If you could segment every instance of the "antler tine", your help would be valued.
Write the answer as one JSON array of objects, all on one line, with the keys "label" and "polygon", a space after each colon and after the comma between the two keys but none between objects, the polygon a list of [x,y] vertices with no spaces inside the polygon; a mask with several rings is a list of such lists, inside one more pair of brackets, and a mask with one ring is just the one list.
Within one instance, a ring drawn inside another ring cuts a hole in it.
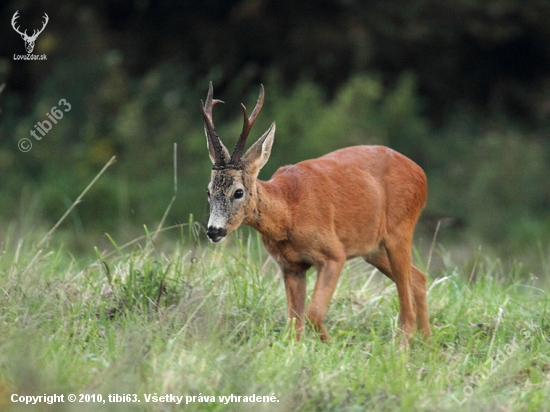
[{"label": "antler tine", "polygon": [[19,25],[18,27],[14,26],[16,25],[16,20],[17,20],[19,16],[18,15],[18,9],[14,14],[11,22],[13,27],[15,31],[21,35],[26,35],[26,29],[24,33],[22,33],[19,29]]},{"label": "antler tine", "polygon": [[49,22],[49,18],[47,14],[45,12],[43,18],[46,20],[43,23],[43,27],[39,30],[34,30],[38,32],[35,34],[33,34],[33,37],[37,37],[45,28],[48,22]]},{"label": "antler tine", "polygon": [[209,89],[205,105],[201,99],[201,110],[205,123],[205,129],[207,137],[214,150],[215,155],[216,153],[215,165],[220,166],[225,165],[225,155],[218,135],[213,122],[212,111],[213,106],[218,103],[225,103],[222,101],[217,99],[213,99],[213,85],[211,81],[209,84]]},{"label": "antler tine", "polygon": [[243,114],[244,119],[243,128],[240,136],[230,160],[230,164],[237,164],[240,160],[247,138],[256,119],[263,105],[264,99],[264,87],[261,83],[259,97],[256,105],[250,117],[248,117],[247,110],[245,106],[241,103]]},{"label": "antler tine", "polygon": [[221,100],[215,99],[213,99],[213,84],[211,80],[209,84],[209,89],[206,101],[206,108],[205,106],[206,113],[209,117],[212,122],[212,108],[215,104],[220,103],[225,103]]}]

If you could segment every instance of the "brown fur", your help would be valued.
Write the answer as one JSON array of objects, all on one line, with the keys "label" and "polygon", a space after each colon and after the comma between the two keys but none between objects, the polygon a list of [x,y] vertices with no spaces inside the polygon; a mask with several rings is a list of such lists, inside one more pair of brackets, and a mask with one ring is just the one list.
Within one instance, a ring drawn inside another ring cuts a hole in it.
[{"label": "brown fur", "polygon": [[[214,165],[208,190],[211,212],[207,234],[216,243],[244,223],[258,230],[267,250],[280,266],[284,280],[288,304],[288,316],[295,322],[297,340],[302,336],[306,319],[311,322],[324,342],[329,338],[323,321],[342,269],[347,259],[361,257],[378,269],[396,284],[400,305],[400,321],[406,343],[410,337],[416,320],[421,331],[427,338],[430,334],[426,293],[426,276],[411,263],[413,234],[419,215],[426,202],[427,190],[426,176],[421,168],[411,160],[389,148],[381,146],[358,146],[341,149],[321,157],[280,168],[267,183],[257,179],[259,171],[268,160],[275,135],[275,122],[248,150],[242,159],[239,151],[230,158],[227,150],[217,136],[211,117],[213,104],[220,101],[213,100],[213,91],[211,83],[206,105],[202,108],[210,158]],[[318,276],[310,305],[306,314],[306,270],[315,266]],[[246,137],[263,103],[263,86],[257,104],[251,117],[245,121],[238,147],[243,148]],[[242,107],[246,119],[246,108]]]},{"label": "brown fur", "polygon": [[243,222],[259,231],[266,249],[282,269],[288,301],[289,318],[295,319],[298,340],[303,331],[305,316],[305,271],[313,266],[319,273],[307,317],[325,342],[329,337],[323,322],[330,299],[334,292],[342,267],[347,259],[361,256],[396,283],[399,296],[401,325],[406,337],[411,337],[415,319],[426,338],[430,333],[426,300],[426,276],[411,264],[411,248],[414,229],[420,213],[426,201],[426,177],[421,168],[409,159],[389,148],[378,146],[357,146],[338,150],[319,158],[280,168],[268,182],[255,180],[257,196],[250,201]]},{"label": "brown fur", "polygon": [[400,322],[406,338],[411,336],[415,319],[426,338],[430,334],[426,298],[426,276],[411,264],[411,247],[415,225],[426,200],[426,177],[421,168],[409,159],[391,149],[380,146],[356,146],[335,151],[319,158],[280,168],[268,182],[255,179],[258,171],[250,167],[243,170],[213,171],[213,182],[221,179],[220,173],[229,174],[231,183],[240,182],[250,194],[247,202],[232,215],[228,229],[229,233],[243,223],[259,231],[266,249],[279,265],[283,273],[288,301],[288,315],[295,320],[298,340],[304,330],[306,290],[305,271],[313,266],[319,273],[307,317],[325,342],[329,337],[323,322],[329,302],[334,292],[342,267],[347,259],[361,256],[396,283],[400,302]]}]

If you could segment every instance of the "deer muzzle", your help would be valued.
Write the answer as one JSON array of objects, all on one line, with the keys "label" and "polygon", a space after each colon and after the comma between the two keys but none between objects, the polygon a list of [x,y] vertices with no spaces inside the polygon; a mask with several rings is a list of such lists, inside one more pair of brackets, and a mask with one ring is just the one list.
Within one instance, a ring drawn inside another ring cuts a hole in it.
[{"label": "deer muzzle", "polygon": [[219,242],[225,238],[227,234],[227,230],[224,228],[209,226],[207,230],[207,235],[210,240],[215,243]]}]

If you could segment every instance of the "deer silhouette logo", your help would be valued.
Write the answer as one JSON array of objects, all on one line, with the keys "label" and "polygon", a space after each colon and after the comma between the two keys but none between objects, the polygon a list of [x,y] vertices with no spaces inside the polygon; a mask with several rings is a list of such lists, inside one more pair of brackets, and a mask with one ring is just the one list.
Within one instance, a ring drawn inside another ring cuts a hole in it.
[{"label": "deer silhouette logo", "polygon": [[48,14],[44,13],[44,18],[45,20],[41,29],[39,30],[34,30],[32,36],[27,35],[26,30],[24,32],[20,32],[19,27],[16,27],[16,21],[18,17],[18,11],[16,11],[13,16],[11,21],[13,29],[20,34],[25,43],[25,47],[28,54],[32,54],[35,44],[36,40],[39,34],[43,31],[47,24],[49,20]]}]

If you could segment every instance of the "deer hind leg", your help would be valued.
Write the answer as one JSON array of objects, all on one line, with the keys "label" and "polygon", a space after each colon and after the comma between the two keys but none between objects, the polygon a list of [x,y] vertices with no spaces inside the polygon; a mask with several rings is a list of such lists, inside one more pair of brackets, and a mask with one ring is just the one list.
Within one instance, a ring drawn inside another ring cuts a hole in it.
[{"label": "deer hind leg", "polygon": [[412,264],[412,278],[411,276],[412,290],[415,300],[417,315],[417,323],[418,327],[426,339],[431,335],[429,320],[426,290],[426,275]]},{"label": "deer hind leg", "polygon": [[318,276],[307,315],[308,320],[311,322],[314,328],[319,334],[322,342],[327,342],[329,339],[329,335],[324,325],[324,318],[327,312],[329,302],[334,292],[342,269],[346,259],[343,256],[341,259],[331,260],[325,262],[317,267]]},{"label": "deer hind leg", "polygon": [[[363,257],[366,261],[374,266],[395,283],[397,287],[400,303],[400,320],[406,339],[410,338],[414,324],[415,317],[420,329],[426,337],[430,336],[426,298],[426,279],[425,275],[410,263],[411,259],[410,251],[396,257],[394,252],[393,256],[394,262],[391,261],[388,255],[387,249],[383,247],[377,252]],[[408,280],[403,281],[403,272]],[[406,266],[404,260],[408,260],[408,264]],[[402,250],[409,250],[405,246]],[[411,293],[414,300],[410,299]],[[394,273],[399,275],[395,277]]]},{"label": "deer hind leg", "polygon": [[282,269],[288,306],[288,317],[294,324],[296,331],[296,339],[299,340],[304,331],[305,308],[306,294],[306,269],[300,269],[292,270],[290,269]]}]

